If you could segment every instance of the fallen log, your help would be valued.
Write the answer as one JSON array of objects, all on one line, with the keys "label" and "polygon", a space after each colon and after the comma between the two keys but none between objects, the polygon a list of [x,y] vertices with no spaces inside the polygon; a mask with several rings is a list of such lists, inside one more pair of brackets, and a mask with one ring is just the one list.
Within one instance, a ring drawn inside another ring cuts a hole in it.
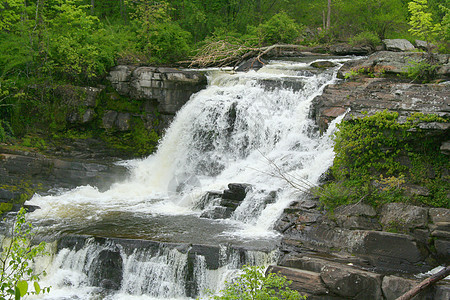
[{"label": "fallen log", "polygon": [[401,296],[396,299],[397,300],[407,300],[411,299],[419,293],[431,285],[443,279],[449,275],[450,275],[450,266],[446,266],[446,267],[437,273],[426,279]]}]

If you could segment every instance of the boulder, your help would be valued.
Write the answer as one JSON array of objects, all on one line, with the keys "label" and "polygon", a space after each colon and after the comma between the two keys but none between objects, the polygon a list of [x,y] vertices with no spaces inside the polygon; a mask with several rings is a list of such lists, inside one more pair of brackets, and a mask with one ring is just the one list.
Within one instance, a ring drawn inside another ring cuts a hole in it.
[{"label": "boulder", "polygon": [[385,46],[386,50],[391,51],[411,51],[415,49],[414,45],[411,44],[408,40],[404,39],[384,39],[383,42]]},{"label": "boulder", "polygon": [[428,224],[428,210],[424,208],[410,205],[402,203],[389,203],[384,205],[381,212],[380,222],[382,225],[384,230],[392,230],[404,232],[409,232],[416,228],[426,228]]},{"label": "boulder", "polygon": [[311,63],[311,67],[322,69],[327,68],[331,68],[336,66],[336,64],[332,62],[328,61],[318,61]]},{"label": "boulder", "polygon": [[271,266],[267,269],[266,274],[274,273],[286,277],[290,281],[292,281],[292,283],[289,287],[302,293],[307,293],[317,295],[325,295],[329,293],[328,290],[324,285],[322,281],[319,273],[303,270],[291,268],[276,266]]},{"label": "boulder", "polygon": [[338,295],[350,299],[365,299],[369,300],[374,299],[381,299],[382,297],[381,287],[382,277],[381,275],[352,268],[341,265],[339,266],[329,266],[323,267],[320,273],[320,276],[325,285],[329,290]]},{"label": "boulder", "polygon": [[264,65],[268,63],[266,60],[262,59],[257,60],[256,58],[250,58],[240,63],[236,69],[234,69],[238,72],[246,72],[250,70],[254,70],[256,71],[263,67]]},{"label": "boulder", "polygon": [[[394,276],[384,276],[382,283],[382,288],[384,296],[387,300],[394,300],[410,290],[420,282],[417,280],[413,280],[407,279],[400,277]],[[421,293],[413,298],[416,300],[424,300],[429,299],[429,293]]]}]

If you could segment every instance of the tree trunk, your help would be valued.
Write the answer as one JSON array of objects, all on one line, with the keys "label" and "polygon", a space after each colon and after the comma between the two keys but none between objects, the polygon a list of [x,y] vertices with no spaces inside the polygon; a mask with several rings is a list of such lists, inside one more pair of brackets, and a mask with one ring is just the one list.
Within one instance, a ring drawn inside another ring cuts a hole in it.
[{"label": "tree trunk", "polygon": [[331,18],[331,0],[328,0],[327,13],[327,22],[326,26],[327,32],[330,28]]},{"label": "tree trunk", "polygon": [[90,9],[91,11],[91,15],[94,15],[95,11],[94,13],[95,4],[95,0],[91,0],[91,5]]},{"label": "tree trunk", "polygon": [[426,288],[431,285],[450,275],[450,266],[446,266],[444,269],[424,280],[419,284],[409,291],[396,299],[397,300],[407,300],[411,299]]}]

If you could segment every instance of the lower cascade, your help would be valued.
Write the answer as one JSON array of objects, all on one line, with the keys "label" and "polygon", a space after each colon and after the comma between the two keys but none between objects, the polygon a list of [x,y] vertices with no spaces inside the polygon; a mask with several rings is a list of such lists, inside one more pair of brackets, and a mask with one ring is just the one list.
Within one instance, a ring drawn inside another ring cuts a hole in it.
[{"label": "lower cascade", "polygon": [[330,136],[335,128],[332,123],[326,133],[320,134],[314,122],[308,116],[312,99],[321,93],[325,86],[335,81],[338,66],[319,72],[310,67],[311,61],[272,61],[259,70],[242,73],[211,69],[207,70],[209,81],[207,88],[193,95],[188,103],[179,111],[160,144],[156,153],[145,159],[120,162],[129,169],[129,179],[113,184],[107,191],[100,191],[95,187],[85,185],[69,191],[60,191],[50,196],[35,195],[27,204],[41,207],[29,215],[40,238],[49,242],[51,256],[43,258],[37,265],[48,273],[42,285],[51,286],[51,293],[39,296],[44,299],[173,299],[208,298],[208,291],[213,293],[223,288],[225,280],[231,280],[243,265],[268,265],[277,263],[277,246],[280,236],[272,228],[286,206],[303,195],[301,189],[293,187],[300,183],[309,187],[317,184],[322,174],[331,166],[334,155]]}]

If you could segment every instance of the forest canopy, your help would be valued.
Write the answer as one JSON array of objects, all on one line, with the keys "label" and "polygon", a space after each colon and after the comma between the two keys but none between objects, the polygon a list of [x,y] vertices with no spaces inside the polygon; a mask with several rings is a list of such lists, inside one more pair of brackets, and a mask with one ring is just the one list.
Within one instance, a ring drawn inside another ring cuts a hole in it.
[{"label": "forest canopy", "polygon": [[[9,134],[23,135],[28,121],[21,116],[26,102],[26,110],[30,111],[51,101],[48,91],[54,86],[63,84],[84,85],[95,85],[101,83],[110,68],[119,63],[137,64],[172,65],[180,61],[188,61],[200,50],[219,41],[224,45],[252,48],[268,46],[277,43],[293,44],[309,46],[338,42],[367,43],[375,48],[384,38],[428,38],[439,46],[440,51],[448,52],[450,25],[450,0],[315,0],[92,0],[0,0],[0,142]],[[426,21],[430,29],[425,37],[422,25]],[[411,11],[410,2],[418,4]],[[52,118],[43,114],[41,118]]]}]

